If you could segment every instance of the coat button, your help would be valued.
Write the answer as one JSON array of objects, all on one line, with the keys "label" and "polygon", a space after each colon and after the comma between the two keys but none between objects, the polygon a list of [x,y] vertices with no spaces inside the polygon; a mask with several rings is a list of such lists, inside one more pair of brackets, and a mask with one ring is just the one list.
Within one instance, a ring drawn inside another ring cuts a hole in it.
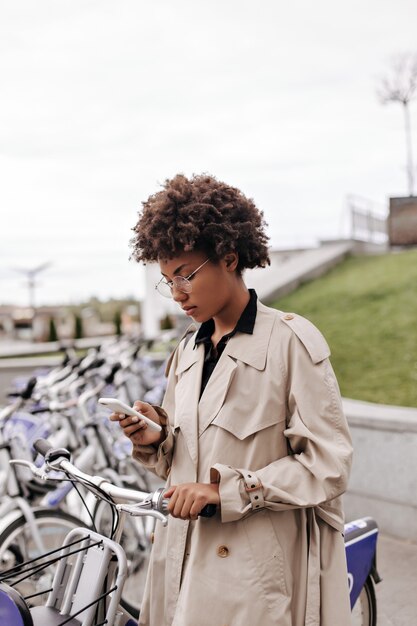
[{"label": "coat button", "polygon": [[294,315],[290,313],[289,313],[284,316],[285,321],[286,320],[290,320],[294,319]]},{"label": "coat button", "polygon": [[222,558],[224,558],[228,556],[229,554],[229,550],[227,547],[227,546],[222,545],[218,547],[217,552],[218,556]]}]

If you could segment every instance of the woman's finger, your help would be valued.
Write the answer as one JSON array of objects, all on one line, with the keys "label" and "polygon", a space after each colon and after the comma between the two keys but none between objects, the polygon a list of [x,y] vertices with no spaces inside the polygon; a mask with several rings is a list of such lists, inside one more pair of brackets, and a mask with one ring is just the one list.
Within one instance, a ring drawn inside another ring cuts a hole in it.
[{"label": "woman's finger", "polygon": [[182,510],[184,506],[184,502],[185,500],[184,495],[180,492],[177,499],[176,500],[173,511],[173,516],[179,518],[184,519],[186,519],[182,517]]},{"label": "woman's finger", "polygon": [[168,509],[171,515],[175,517],[180,517],[181,510],[183,505],[184,497],[183,493],[180,489],[176,488],[170,498],[168,505]]},{"label": "woman's finger", "polygon": [[126,435],[129,436],[139,431],[143,431],[147,429],[147,424],[143,421],[138,422],[140,423],[130,423],[130,424],[123,427],[123,430]]},{"label": "woman's finger", "polygon": [[189,494],[187,498],[185,498],[180,512],[180,517],[185,520],[190,519],[191,515],[190,516],[191,509],[194,503],[194,498],[192,494]]},{"label": "woman's finger", "polygon": [[128,416],[124,415],[120,420],[120,423],[122,427],[123,428],[132,424],[137,424],[142,419],[137,416]]},{"label": "woman's finger", "polygon": [[167,489],[164,493],[164,498],[170,498],[174,492],[176,488],[176,485],[172,485],[171,487]]},{"label": "woman's finger", "polygon": [[143,413],[146,417],[148,412],[154,411],[153,407],[149,404],[141,401],[135,401],[133,407],[136,411]]},{"label": "woman's finger", "polygon": [[190,519],[194,520],[198,518],[198,516],[205,505],[206,504],[205,502],[200,500],[201,499],[195,499],[192,503],[190,507],[189,512]]}]

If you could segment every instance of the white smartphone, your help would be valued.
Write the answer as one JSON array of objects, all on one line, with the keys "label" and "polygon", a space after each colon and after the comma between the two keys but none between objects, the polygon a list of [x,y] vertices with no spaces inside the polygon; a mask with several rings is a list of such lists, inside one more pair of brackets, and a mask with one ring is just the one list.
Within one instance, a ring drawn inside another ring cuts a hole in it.
[{"label": "white smartphone", "polygon": [[115,413],[119,413],[131,416],[135,416],[145,421],[148,427],[153,430],[159,432],[162,430],[161,426],[143,415],[139,412],[125,403],[115,398],[101,398],[97,401],[101,404],[108,407],[110,409]]}]

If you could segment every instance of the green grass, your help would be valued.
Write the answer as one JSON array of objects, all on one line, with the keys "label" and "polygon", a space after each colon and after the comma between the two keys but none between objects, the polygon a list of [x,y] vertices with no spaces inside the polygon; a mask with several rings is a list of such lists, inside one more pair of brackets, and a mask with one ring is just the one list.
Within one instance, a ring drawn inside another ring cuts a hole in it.
[{"label": "green grass", "polygon": [[274,303],[277,308],[301,314],[316,324],[326,337],[332,352],[331,360],[340,384],[342,396],[373,402],[417,407],[417,250],[413,250],[372,257],[351,257],[321,278],[303,285],[294,292]]}]

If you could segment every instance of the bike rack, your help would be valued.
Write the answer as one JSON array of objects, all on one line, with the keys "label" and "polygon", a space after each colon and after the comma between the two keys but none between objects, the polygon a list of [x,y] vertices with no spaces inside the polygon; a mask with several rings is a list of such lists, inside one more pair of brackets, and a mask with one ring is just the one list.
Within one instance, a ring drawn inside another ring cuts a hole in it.
[{"label": "bike rack", "polygon": [[[77,528],[70,531],[66,538],[61,552],[60,559],[54,578],[52,590],[49,595],[45,606],[31,608],[34,626],[91,626],[97,622],[97,609],[99,613],[99,622],[117,625],[121,591],[127,575],[127,561],[122,547],[110,539],[84,528]],[[69,545],[78,539],[81,543],[77,555],[72,559],[74,552]],[[103,588],[109,588],[107,592],[103,593]],[[106,598],[111,598],[107,606]]]}]

